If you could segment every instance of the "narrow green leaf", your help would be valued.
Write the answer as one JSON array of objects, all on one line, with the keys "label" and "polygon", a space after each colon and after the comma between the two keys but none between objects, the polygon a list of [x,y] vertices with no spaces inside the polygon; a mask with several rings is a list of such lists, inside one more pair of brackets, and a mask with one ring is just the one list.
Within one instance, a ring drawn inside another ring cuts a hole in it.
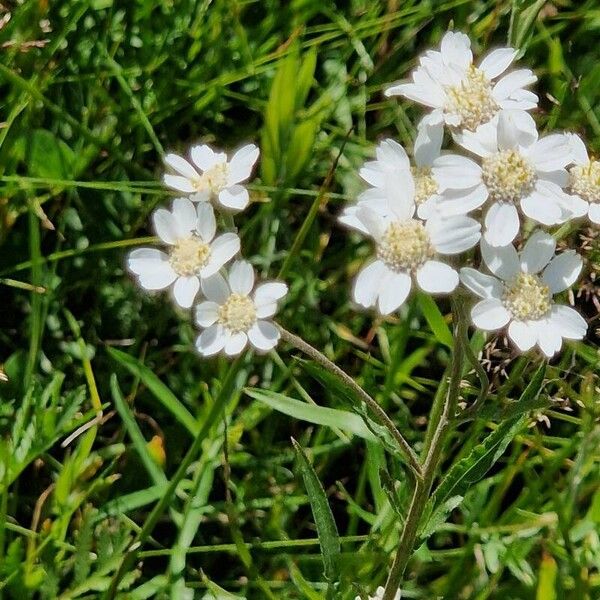
[{"label": "narrow green leaf", "polygon": [[437,305],[430,295],[420,292],[417,295],[417,301],[420,309],[434,335],[439,342],[450,348],[453,348],[453,338],[450,329]]},{"label": "narrow green leaf", "polygon": [[130,371],[134,376],[138,377],[169,412],[195,437],[199,430],[199,426],[196,420],[193,416],[187,409],[150,369],[133,357],[128,354],[114,348],[107,347],[107,351],[114,359]]},{"label": "narrow green leaf", "polygon": [[558,567],[554,558],[548,554],[544,554],[540,566],[538,576],[538,583],[536,593],[536,600],[556,600],[557,596],[555,587],[557,574],[558,574]]},{"label": "narrow green leaf", "polygon": [[369,441],[376,441],[375,437],[360,417],[347,411],[340,410],[308,404],[278,393],[257,388],[246,388],[245,391],[248,395],[278,411],[297,419],[325,427],[336,428],[349,432]]},{"label": "narrow green leaf", "polygon": [[314,469],[300,445],[292,437],[292,443],[297,455],[302,475],[309,499],[318,534],[324,566],[324,576],[331,582],[337,581],[339,577],[338,563],[340,555],[340,542],[337,529],[330,506],[323,488]]},{"label": "narrow green leaf", "polygon": [[113,399],[116,408],[125,426],[135,448],[143,464],[152,480],[155,484],[163,484],[167,482],[165,475],[153,459],[147,449],[145,440],[126,402],[123,397],[115,373],[110,378],[110,386]]},{"label": "narrow green leaf", "polygon": [[487,436],[483,442],[474,447],[470,453],[452,466],[429,501],[427,512],[432,515],[435,509],[454,496],[464,495],[471,485],[482,479],[504,452],[509,444],[522,428],[525,422],[525,416],[517,419],[508,420],[500,424],[493,433]]}]

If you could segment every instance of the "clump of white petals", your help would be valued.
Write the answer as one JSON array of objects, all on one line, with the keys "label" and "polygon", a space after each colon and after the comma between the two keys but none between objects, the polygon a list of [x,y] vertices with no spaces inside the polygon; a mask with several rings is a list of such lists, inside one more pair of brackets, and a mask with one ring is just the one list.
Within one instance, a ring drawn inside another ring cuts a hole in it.
[{"label": "clump of white petals", "polygon": [[[379,586],[373,596],[369,596],[369,600],[382,600],[384,595],[385,589],[381,586]],[[395,595],[393,600],[401,600],[401,592],[402,591],[398,590]],[[360,596],[356,596],[356,600],[361,600]]]},{"label": "clump of white petals", "polygon": [[201,279],[214,275],[240,251],[240,239],[235,233],[229,232],[216,236],[216,222],[212,205],[205,203],[194,205],[188,198],[177,198],[173,202],[171,211],[161,208],[156,210],[153,215],[153,223],[157,235],[166,247],[166,251],[153,248],[140,248],[132,251],[127,258],[128,269],[136,276],[140,285],[147,290],[160,290],[172,287],[172,291],[175,302],[182,308],[190,308],[199,291]]},{"label": "clump of white petals", "polygon": [[208,201],[216,203],[227,209],[234,211],[244,210],[249,202],[249,195],[247,190],[241,183],[248,179],[259,156],[259,149],[252,143],[241,148],[233,154],[229,161],[225,152],[215,152],[209,145],[201,145],[193,146],[190,151],[191,162],[183,157],[176,154],[168,154],[165,158],[165,163],[177,174],[165,174],[163,179],[167,186],[181,192],[190,194],[190,199],[197,202]]},{"label": "clump of white petals", "polygon": [[376,201],[362,198],[357,205],[348,207],[339,218],[345,224],[367,234],[374,240],[376,248],[376,258],[360,271],[354,284],[353,295],[354,301],[365,308],[376,307],[383,316],[392,313],[404,303],[411,290],[414,279],[422,290],[431,293],[450,293],[457,287],[459,279],[456,270],[439,258],[448,255],[458,254],[476,245],[480,237],[480,225],[472,218],[462,215],[442,219],[434,216],[425,222],[415,217],[415,185],[410,169],[399,169],[395,176],[402,179],[402,185],[394,188],[393,193]]},{"label": "clump of white petals", "polygon": [[521,227],[520,213],[544,225],[554,225],[585,214],[588,205],[576,197],[568,195],[564,190],[568,182],[567,166],[573,161],[568,137],[564,134],[552,134],[539,138],[532,117],[521,111],[504,111],[499,117],[478,129],[476,133],[464,132],[456,141],[479,158],[478,162],[459,154],[445,154],[434,161],[433,172],[442,192],[437,205],[443,215],[465,214],[486,205],[483,237],[491,246],[504,246],[513,242]]},{"label": "clump of white petals", "polygon": [[460,269],[461,282],[471,291],[482,299],[472,309],[471,316],[475,326],[485,331],[495,331],[508,326],[508,336],[522,352],[537,346],[547,357],[551,357],[561,349],[563,339],[582,340],[587,330],[587,323],[578,312],[567,306],[554,303],[553,296],[569,288],[578,278],[582,268],[582,258],[573,251],[567,251],[555,256],[556,243],[553,237],[538,230],[529,239],[519,255],[512,245],[503,247],[492,247],[482,239],[481,246],[483,260],[492,275],[488,275],[467,267]]},{"label": "clump of white petals", "polygon": [[586,203],[588,217],[594,224],[600,224],[600,161],[590,159],[585,145],[579,136],[575,134],[568,134],[568,139],[572,152],[573,165],[569,169],[569,178],[567,191],[575,197],[576,199]]},{"label": "clump of white petals", "polygon": [[520,69],[507,72],[518,52],[512,48],[499,48],[486,55],[476,67],[474,63],[470,39],[465,34],[458,32],[447,32],[442,38],[440,50],[429,50],[419,58],[419,65],[412,75],[412,81],[393,85],[384,92],[388,96],[403,96],[432,109],[429,117],[431,124],[447,125],[457,131],[462,130],[476,131],[478,127],[488,122],[505,109],[531,110],[537,106],[538,96],[525,88],[538,80],[530,69]]},{"label": "clump of white petals", "polygon": [[195,319],[198,326],[205,329],[197,338],[196,347],[202,356],[211,356],[222,352],[229,356],[239,355],[249,342],[258,352],[266,352],[275,347],[280,337],[279,329],[269,320],[277,311],[277,303],[287,294],[288,286],[280,282],[266,282],[255,287],[253,267],[247,261],[237,261],[232,266],[226,279],[219,273],[202,281],[202,290],[207,300],[196,305]]}]

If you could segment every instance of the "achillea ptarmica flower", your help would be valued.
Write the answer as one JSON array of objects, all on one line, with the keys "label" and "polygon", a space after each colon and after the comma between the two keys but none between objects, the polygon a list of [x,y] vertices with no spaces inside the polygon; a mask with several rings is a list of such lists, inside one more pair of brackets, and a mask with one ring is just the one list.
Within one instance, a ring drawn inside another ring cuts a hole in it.
[{"label": "achillea ptarmica flower", "polygon": [[[379,586],[376,591],[374,595],[369,597],[369,600],[382,600],[385,591],[383,587]],[[394,597],[394,600],[401,600],[401,592],[399,589]],[[360,596],[356,596],[356,600],[361,600]]]},{"label": "achillea ptarmica flower", "polygon": [[571,148],[574,164],[569,169],[569,181],[567,191],[575,197],[586,203],[588,216],[591,221],[596,224],[600,224],[600,161],[590,159],[585,145],[579,136],[572,134],[567,134]]},{"label": "achillea ptarmica flower", "polygon": [[582,340],[587,330],[587,322],[571,307],[553,303],[553,295],[568,289],[577,279],[582,269],[582,259],[573,250],[554,256],[556,243],[553,237],[538,230],[529,239],[519,256],[513,246],[493,247],[482,240],[481,247],[483,260],[494,276],[487,275],[471,268],[462,268],[460,272],[461,281],[467,288],[482,299],[472,309],[471,316],[475,326],[485,331],[493,331],[501,329],[508,325],[508,336],[521,351],[526,351],[537,345],[547,357],[551,357],[561,349],[563,339]]},{"label": "achillea ptarmica flower", "polygon": [[240,251],[240,238],[234,233],[224,233],[216,237],[216,221],[212,206],[206,202],[195,206],[188,198],[178,198],[173,201],[172,210],[158,208],[152,216],[156,234],[167,247],[166,252],[153,248],[140,248],[132,251],[128,256],[127,263],[129,270],[137,276],[140,285],[147,290],[160,290],[173,286],[172,293],[177,304],[183,308],[190,308],[200,289],[200,280],[215,274]]},{"label": "achillea ptarmica flower", "polygon": [[448,32],[442,38],[440,51],[429,50],[419,59],[419,67],[412,73],[412,81],[392,86],[385,91],[386,96],[403,96],[433,109],[431,114],[434,122],[443,126],[444,123],[455,130],[465,130],[475,131],[479,126],[488,122],[504,109],[531,110],[537,106],[538,96],[525,88],[538,80],[530,69],[515,70],[503,75],[515,59],[518,52],[511,48],[499,48],[486,55],[478,66],[474,66],[470,40],[464,33]]},{"label": "achillea ptarmica flower", "polygon": [[239,355],[249,342],[258,352],[266,352],[275,347],[280,337],[279,329],[269,320],[276,312],[278,301],[286,295],[288,289],[286,284],[279,282],[267,282],[254,286],[254,270],[247,261],[237,261],[231,267],[227,280],[219,273],[202,281],[202,290],[207,299],[196,306],[195,317],[197,325],[205,329],[197,338],[196,347],[202,356],[212,356],[222,351],[229,356]]},{"label": "achillea ptarmica flower", "polygon": [[169,187],[181,192],[191,194],[190,199],[197,202],[204,201],[211,201],[233,211],[243,210],[249,204],[249,195],[247,190],[241,183],[249,178],[253,167],[259,157],[259,150],[253,143],[240,148],[229,160],[224,152],[216,152],[207,145],[201,145],[193,146],[190,152],[191,162],[176,154],[168,154],[165,158],[165,163],[178,174],[164,174],[164,183]]},{"label": "achillea ptarmica flower", "polygon": [[388,202],[387,207],[376,210],[362,205],[353,216],[360,224],[357,229],[367,232],[376,243],[376,259],[361,270],[356,279],[353,290],[353,298],[359,305],[368,308],[376,306],[381,314],[386,315],[398,309],[405,301],[412,287],[413,277],[422,290],[431,293],[451,293],[459,283],[458,274],[452,267],[438,259],[440,255],[451,255],[460,253],[476,245],[480,237],[480,224],[472,218],[461,215],[445,219],[431,218],[426,223],[413,217],[416,208],[409,190],[401,201]]},{"label": "achillea ptarmica flower", "polygon": [[568,174],[565,168],[572,160],[569,139],[565,134],[551,134],[538,139],[534,121],[528,114],[521,111],[504,111],[497,119],[479,128],[475,133],[465,132],[460,143],[467,149],[480,157],[479,164],[470,158],[455,154],[445,154],[434,161],[433,173],[441,189],[441,197],[437,205],[442,214],[465,214],[485,204],[489,206],[484,218],[484,238],[491,246],[502,246],[512,243],[519,231],[520,225],[519,209],[526,216],[544,225],[554,225],[585,214],[588,205],[578,199],[567,194],[563,190],[568,181]]}]

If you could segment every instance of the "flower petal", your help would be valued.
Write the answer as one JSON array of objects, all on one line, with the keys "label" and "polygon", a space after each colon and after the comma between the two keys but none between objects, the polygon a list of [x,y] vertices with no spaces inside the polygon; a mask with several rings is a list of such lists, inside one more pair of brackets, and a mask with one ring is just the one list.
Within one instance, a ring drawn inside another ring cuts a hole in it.
[{"label": "flower petal", "polygon": [[441,254],[451,255],[460,253],[476,245],[480,239],[481,233],[481,226],[479,222],[469,217],[460,215],[462,216],[440,217],[434,217],[428,220],[425,226],[430,236],[431,242],[436,251]]},{"label": "flower petal", "polygon": [[549,319],[552,325],[563,338],[574,340],[580,340],[584,338],[588,329],[588,325],[585,319],[575,310],[567,306],[559,305],[553,305]]},{"label": "flower petal", "polygon": [[180,307],[186,309],[191,307],[196,296],[200,288],[200,282],[197,276],[192,276],[186,277],[180,276],[175,282],[173,289],[173,295],[176,302]]},{"label": "flower petal", "polygon": [[582,258],[575,251],[571,250],[558,255],[552,259],[542,274],[542,279],[546,285],[550,288],[551,293],[554,294],[561,292],[572,286],[579,277],[583,264]]},{"label": "flower petal", "polygon": [[557,223],[561,220],[562,211],[558,200],[555,195],[551,195],[547,189],[540,187],[542,183],[539,179],[535,188],[530,195],[522,199],[520,205],[523,212],[526,216],[536,221],[545,225],[552,225]]},{"label": "flower petal", "polygon": [[208,263],[201,271],[201,277],[208,277],[214,274],[238,253],[240,249],[240,239],[236,234],[229,232],[216,237],[210,246],[211,252]]},{"label": "flower petal", "polygon": [[288,291],[288,287],[285,283],[279,282],[267,282],[257,286],[253,296],[256,309],[257,317],[262,318],[269,317],[275,314],[277,307],[277,301],[284,297]]},{"label": "flower petal", "polygon": [[571,155],[574,163],[580,165],[585,165],[589,163],[589,157],[587,149],[585,144],[579,135],[571,133],[566,133],[567,140],[571,151]]},{"label": "flower petal", "polygon": [[186,160],[182,157],[176,154],[171,153],[166,155],[164,159],[165,163],[180,175],[188,179],[193,179],[198,177],[198,173],[194,167]]},{"label": "flower petal", "polygon": [[195,313],[195,321],[197,325],[203,328],[209,327],[215,323],[218,318],[219,304],[213,301],[203,301],[196,306]]},{"label": "flower petal", "polygon": [[527,152],[528,157],[537,171],[545,172],[558,170],[565,167],[572,162],[572,151],[569,139],[565,134],[552,134],[540,138]]},{"label": "flower petal", "polygon": [[168,174],[163,175],[163,181],[165,184],[167,186],[178,191],[186,193],[191,193],[195,191],[195,189],[190,179],[180,176]]},{"label": "flower petal", "polygon": [[242,332],[234,333],[230,334],[226,341],[224,348],[224,351],[227,356],[235,356],[239,354],[243,350],[246,345],[248,341],[248,337],[246,333]]},{"label": "flower petal", "polygon": [[254,270],[252,266],[249,262],[243,260],[239,260],[232,265],[228,276],[228,282],[232,292],[246,296],[250,293],[254,285]]},{"label": "flower petal", "polygon": [[227,179],[228,185],[231,185],[242,182],[250,177],[253,167],[257,160],[260,152],[257,146],[253,144],[248,144],[239,149],[232,157],[229,164],[228,178]]},{"label": "flower petal", "polygon": [[479,69],[485,73],[486,77],[490,80],[495,78],[504,72],[511,64],[514,60],[518,52],[512,48],[499,48],[492,51],[485,56],[479,65]]},{"label": "flower petal", "polygon": [[471,317],[476,327],[485,331],[493,331],[503,327],[510,321],[510,314],[501,301],[495,298],[488,298],[477,303],[471,310]]},{"label": "flower petal", "polygon": [[443,138],[444,129],[443,124],[436,119],[432,119],[431,115],[427,115],[421,119],[418,125],[418,131],[414,146],[414,155],[415,161],[418,166],[431,166],[433,162],[440,154]]},{"label": "flower petal", "polygon": [[536,82],[537,78],[531,70],[527,69],[521,69],[512,71],[500,79],[495,85],[492,92],[493,97],[498,101],[501,101],[508,98],[518,90]]},{"label": "flower petal", "polygon": [[446,264],[435,260],[428,260],[421,268],[417,270],[416,276],[417,282],[423,291],[431,293],[450,293],[456,288],[459,282],[458,274],[453,268]]},{"label": "flower petal", "polygon": [[167,254],[155,248],[139,248],[129,252],[127,259],[127,266],[130,271],[137,275],[151,275],[156,269],[161,267],[164,263],[169,264],[169,258]]},{"label": "flower petal", "polygon": [[481,183],[481,176],[482,174],[480,166],[471,159],[455,154],[446,154],[439,157],[433,162],[433,175],[439,186],[442,191],[448,189],[469,189],[474,187]]},{"label": "flower petal", "polygon": [[509,325],[508,330],[508,334],[510,338],[521,351],[524,352],[530,350],[536,343],[538,338],[537,333],[537,329],[534,324],[533,326],[526,322],[516,320],[512,320]]},{"label": "flower petal", "polygon": [[448,31],[443,37],[441,41],[441,53],[444,63],[450,66],[457,66],[464,72],[472,63],[473,58],[471,48],[471,43],[469,37],[463,33],[459,32]]},{"label": "flower petal", "polygon": [[197,167],[203,171],[207,171],[217,164],[226,162],[226,155],[223,153],[215,153],[210,146],[203,144],[205,145],[197,145],[192,147],[190,153],[192,160]]},{"label": "flower petal", "polygon": [[556,354],[562,347],[562,337],[556,328],[552,326],[552,322],[550,318],[538,320],[540,321],[530,323],[530,325],[534,325],[537,330],[538,346],[547,357],[550,358]]},{"label": "flower petal", "polygon": [[206,202],[202,202],[197,205],[196,214],[196,229],[201,239],[206,243],[210,243],[214,238],[216,231],[216,221],[213,206]]},{"label": "flower petal", "polygon": [[482,257],[486,265],[491,272],[502,280],[506,281],[510,280],[520,272],[520,262],[515,248],[511,245],[503,247],[493,247],[484,240],[482,240],[480,246]]},{"label": "flower petal", "polygon": [[477,270],[469,267],[460,268],[460,280],[470,291],[482,298],[494,298],[499,299],[503,296],[504,286],[496,277],[484,274]]},{"label": "flower petal", "polygon": [[196,341],[196,347],[200,354],[204,356],[211,356],[216,354],[222,350],[226,342],[226,335],[223,327],[218,324],[214,324],[202,332],[198,337]]},{"label": "flower petal", "polygon": [[156,265],[155,269],[151,272],[146,272],[139,275],[139,284],[144,288],[148,290],[159,290],[164,289],[171,285],[177,278],[177,274],[168,262],[164,262]]},{"label": "flower petal", "polygon": [[219,202],[222,206],[237,211],[245,209],[249,203],[249,194],[246,188],[238,184],[235,184],[223,190],[219,194]]},{"label": "flower petal", "polygon": [[378,301],[378,310],[383,315],[387,315],[393,312],[403,304],[411,290],[412,282],[411,276],[406,273],[396,273],[387,269],[383,279],[380,283]]},{"label": "flower petal", "polygon": [[556,244],[556,240],[550,235],[540,230],[538,230],[529,238],[520,254],[522,272],[535,274],[541,271],[550,261],[554,255]]},{"label": "flower petal", "polygon": [[489,208],[485,216],[485,226],[484,237],[488,244],[492,246],[505,246],[512,243],[519,231],[520,225],[520,221],[518,212],[514,204],[505,202],[495,202]]},{"label": "flower petal", "polygon": [[207,299],[221,305],[225,303],[229,297],[231,292],[227,283],[223,276],[219,273],[216,273],[210,277],[205,278],[201,280],[201,288],[203,293]]},{"label": "flower petal", "polygon": [[164,242],[171,245],[175,244],[181,237],[178,225],[172,213],[166,209],[160,208],[153,213],[152,219],[156,233],[161,239]]},{"label": "flower petal", "polygon": [[360,305],[367,308],[373,307],[376,303],[382,281],[387,270],[383,262],[377,260],[364,267],[358,274],[354,283],[352,295],[355,302]]},{"label": "flower petal", "polygon": [[177,198],[173,201],[172,208],[173,219],[177,230],[177,238],[183,238],[189,236],[194,229],[196,229],[197,221],[197,214],[193,203],[187,198]]},{"label": "flower petal", "polygon": [[279,329],[271,322],[262,320],[258,320],[248,332],[248,337],[252,345],[258,350],[262,352],[268,351],[275,347],[280,337]]},{"label": "flower petal", "polygon": [[600,206],[599,202],[594,204],[590,204],[589,207],[588,214],[589,218],[592,222],[596,224],[600,224]]}]

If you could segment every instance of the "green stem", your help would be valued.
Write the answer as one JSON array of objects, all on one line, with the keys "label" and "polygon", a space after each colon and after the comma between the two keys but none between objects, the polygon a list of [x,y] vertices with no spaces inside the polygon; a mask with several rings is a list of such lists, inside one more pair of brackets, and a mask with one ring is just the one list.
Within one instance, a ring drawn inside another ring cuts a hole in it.
[{"label": "green stem", "polygon": [[386,584],[383,600],[393,600],[399,588],[405,569],[414,547],[422,517],[441,458],[447,436],[457,409],[465,358],[465,340],[468,323],[464,302],[460,299],[453,299],[454,331],[454,340],[450,378],[446,395],[439,394],[438,398],[443,398],[443,402],[437,402],[432,409],[428,432],[431,431],[430,442],[427,446],[422,467],[423,479],[417,479],[404,524],[398,547]]},{"label": "green stem", "polygon": [[282,339],[290,344],[308,356],[344,382],[370,409],[382,425],[386,427],[398,445],[409,466],[414,474],[417,481],[421,480],[423,476],[422,469],[417,457],[411,447],[390,418],[376,401],[346,373],[315,348],[297,336],[278,325]]}]

